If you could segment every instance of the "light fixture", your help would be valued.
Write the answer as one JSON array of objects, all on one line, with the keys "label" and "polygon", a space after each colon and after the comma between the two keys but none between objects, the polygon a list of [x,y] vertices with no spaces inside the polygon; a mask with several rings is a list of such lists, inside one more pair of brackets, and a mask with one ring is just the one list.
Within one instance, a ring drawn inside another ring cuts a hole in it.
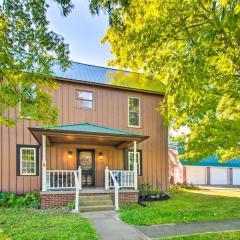
[{"label": "light fixture", "polygon": [[102,160],[103,160],[103,153],[101,152],[99,152],[99,159]]},{"label": "light fixture", "polygon": [[72,151],[69,150],[68,153],[68,158],[71,159],[72,157]]}]

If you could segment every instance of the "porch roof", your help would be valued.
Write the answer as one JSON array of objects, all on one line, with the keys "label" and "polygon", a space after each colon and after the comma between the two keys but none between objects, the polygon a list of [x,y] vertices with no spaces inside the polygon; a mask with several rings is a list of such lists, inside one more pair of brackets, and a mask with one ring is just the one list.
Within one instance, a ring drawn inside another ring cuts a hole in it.
[{"label": "porch roof", "polygon": [[37,141],[41,144],[42,139],[41,136],[45,134],[48,138],[48,145],[51,143],[76,143],[87,144],[106,145],[115,146],[119,148],[123,148],[131,146],[133,141],[141,142],[142,141],[149,137],[147,136],[136,133],[109,127],[87,123],[82,123],[78,124],[61,125],[50,127],[45,127],[41,126],[37,127],[30,127],[29,129]]}]

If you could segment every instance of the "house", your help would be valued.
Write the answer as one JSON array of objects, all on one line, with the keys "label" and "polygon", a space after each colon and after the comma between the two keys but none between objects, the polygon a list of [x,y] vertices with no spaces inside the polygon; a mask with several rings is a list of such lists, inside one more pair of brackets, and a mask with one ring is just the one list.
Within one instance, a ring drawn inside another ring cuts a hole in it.
[{"label": "house", "polygon": [[58,125],[53,127],[40,126],[37,122],[30,119],[19,119],[19,109],[9,110],[8,115],[17,118],[16,127],[10,128],[1,125],[0,132],[1,141],[0,148],[0,192],[13,192],[19,194],[35,191],[40,192],[42,207],[55,206],[60,206],[75,199],[80,193],[80,199],[90,195],[108,194],[116,203],[118,196],[120,203],[136,202],[138,198],[138,186],[142,183],[148,183],[155,188],[161,188],[165,191],[168,187],[168,152],[167,148],[168,128],[164,126],[163,119],[156,110],[165,95],[159,91],[145,90],[139,84],[125,86],[120,84],[116,85],[111,79],[111,74],[117,73],[127,77],[131,74],[135,74],[136,78],[140,77],[140,74],[84,64],[74,62],[68,71],[62,72],[56,67],[54,72],[59,85],[53,96],[54,104],[59,108]]},{"label": "house", "polygon": [[223,163],[219,161],[217,157],[213,156],[204,158],[197,163],[192,163],[182,160],[178,160],[178,154],[182,152],[182,149],[180,148],[177,149],[171,145],[169,148],[169,172],[170,178],[174,184],[179,183],[185,183],[197,185],[214,185],[225,186],[240,186],[240,160],[231,160],[227,162]]}]

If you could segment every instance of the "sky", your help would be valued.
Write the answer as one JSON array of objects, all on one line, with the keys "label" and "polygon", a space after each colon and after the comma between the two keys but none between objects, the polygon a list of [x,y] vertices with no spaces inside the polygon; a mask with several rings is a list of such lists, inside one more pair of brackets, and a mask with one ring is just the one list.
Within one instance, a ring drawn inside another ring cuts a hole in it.
[{"label": "sky", "polygon": [[110,48],[109,44],[104,44],[104,45],[100,43],[101,39],[103,38],[108,27],[108,17],[102,13],[100,16],[93,16],[90,14],[88,0],[74,0],[72,1],[75,6],[73,10],[67,17],[62,17],[59,6],[53,1],[49,1],[50,5],[47,17],[50,22],[49,29],[63,36],[65,40],[65,42],[69,44],[70,50],[70,59],[74,61],[96,65],[103,66],[107,66],[107,61],[112,58],[110,52]]}]

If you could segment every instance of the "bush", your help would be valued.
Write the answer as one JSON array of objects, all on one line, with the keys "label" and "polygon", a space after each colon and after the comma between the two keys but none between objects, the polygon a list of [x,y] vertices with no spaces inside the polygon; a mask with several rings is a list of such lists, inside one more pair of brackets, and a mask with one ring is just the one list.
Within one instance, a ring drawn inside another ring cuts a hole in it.
[{"label": "bush", "polygon": [[40,202],[39,197],[37,194],[33,193],[28,193],[24,195],[20,196],[18,196],[14,193],[0,193],[0,207],[21,207],[36,208],[40,208]]},{"label": "bush", "polygon": [[176,192],[180,191],[184,189],[193,190],[199,190],[199,186],[198,188],[197,186],[192,184],[183,183],[181,184],[179,183],[175,185],[170,185],[170,191],[172,192]]},{"label": "bush", "polygon": [[140,196],[155,195],[159,194],[163,194],[164,193],[162,189],[154,189],[148,184],[144,183],[140,185],[139,188]]}]

